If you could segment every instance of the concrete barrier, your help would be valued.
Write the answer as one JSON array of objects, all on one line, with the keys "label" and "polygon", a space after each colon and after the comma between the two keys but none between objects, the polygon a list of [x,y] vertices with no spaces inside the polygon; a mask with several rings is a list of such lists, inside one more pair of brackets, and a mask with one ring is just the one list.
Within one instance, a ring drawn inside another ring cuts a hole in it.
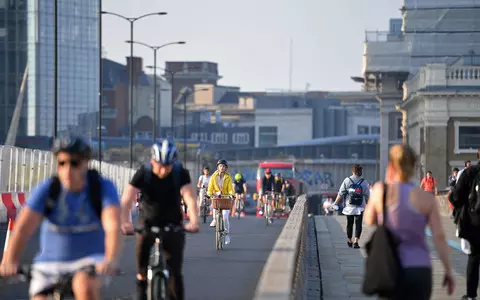
[{"label": "concrete barrier", "polygon": [[306,195],[300,195],[291,213],[270,254],[264,267],[255,293],[254,300],[269,300],[273,299],[278,300],[303,299],[305,290],[306,258],[306,252],[307,232],[306,228],[307,224],[307,199]]}]

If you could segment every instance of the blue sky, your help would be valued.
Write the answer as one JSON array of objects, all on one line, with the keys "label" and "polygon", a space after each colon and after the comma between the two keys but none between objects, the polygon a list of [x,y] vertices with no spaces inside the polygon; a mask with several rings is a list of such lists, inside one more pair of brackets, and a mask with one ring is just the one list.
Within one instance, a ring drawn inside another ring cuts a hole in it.
[{"label": "blue sky", "polygon": [[[350,76],[361,76],[364,34],[365,30],[388,30],[388,20],[393,17],[399,18],[402,1],[370,0],[245,0],[241,1],[223,0],[179,0],[169,1],[147,0],[103,0],[103,9],[132,17],[155,11],[166,11],[169,15],[149,17],[135,23],[134,39],[148,44],[157,45],[185,39],[187,45],[175,45],[159,50],[157,63],[163,67],[165,60],[206,60],[218,63],[220,72],[223,78],[218,84],[239,86],[245,91],[263,91],[267,89],[289,89],[289,40],[293,38],[293,67],[292,86],[294,90],[305,90],[306,83],[310,83],[310,90],[326,90],[335,91],[360,89],[360,85],[351,81]],[[129,45],[123,42],[129,38],[129,23],[113,16],[103,15],[103,42],[108,58],[122,62],[129,53]],[[144,57],[144,65],[153,64],[153,54],[151,50],[137,45],[134,51],[135,55]]]}]

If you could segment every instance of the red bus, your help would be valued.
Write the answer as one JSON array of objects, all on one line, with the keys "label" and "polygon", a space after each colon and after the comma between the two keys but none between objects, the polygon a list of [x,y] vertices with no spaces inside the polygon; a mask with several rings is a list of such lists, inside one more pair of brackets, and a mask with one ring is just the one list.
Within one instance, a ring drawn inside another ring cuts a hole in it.
[{"label": "red bus", "polygon": [[297,186],[295,176],[295,168],[293,163],[289,162],[269,162],[265,161],[260,163],[257,172],[257,194],[259,193],[261,188],[262,182],[262,178],[264,177],[264,173],[266,169],[271,169],[273,177],[277,173],[281,173],[282,178],[286,180],[290,181],[293,187],[297,189]]}]

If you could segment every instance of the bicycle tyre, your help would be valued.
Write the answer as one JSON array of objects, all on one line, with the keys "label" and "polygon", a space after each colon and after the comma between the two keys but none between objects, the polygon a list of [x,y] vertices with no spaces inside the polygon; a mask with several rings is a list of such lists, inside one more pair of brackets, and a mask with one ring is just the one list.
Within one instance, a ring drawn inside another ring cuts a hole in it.
[{"label": "bicycle tyre", "polygon": [[269,224],[269,208],[268,201],[267,199],[266,204],[264,204],[264,212],[266,224],[267,227]]},{"label": "bicycle tyre", "polygon": [[223,248],[225,237],[225,228],[223,218],[223,214],[219,216],[220,226],[220,234],[219,245],[220,249],[224,249]]},{"label": "bicycle tyre", "polygon": [[204,204],[201,209],[202,209],[203,219],[203,223],[206,223],[207,217],[207,206],[204,202]]},{"label": "bicycle tyre", "polygon": [[170,298],[168,294],[168,280],[163,272],[161,272],[154,276],[150,282],[150,288],[151,296],[150,300],[169,300]]},{"label": "bicycle tyre", "polygon": [[237,208],[236,210],[237,214],[237,218],[240,219],[241,211],[241,200],[238,200]]},{"label": "bicycle tyre", "polygon": [[217,212],[215,213],[216,227],[215,229],[216,233],[216,250],[220,250],[221,240],[220,226],[221,226],[220,222],[219,213]]}]

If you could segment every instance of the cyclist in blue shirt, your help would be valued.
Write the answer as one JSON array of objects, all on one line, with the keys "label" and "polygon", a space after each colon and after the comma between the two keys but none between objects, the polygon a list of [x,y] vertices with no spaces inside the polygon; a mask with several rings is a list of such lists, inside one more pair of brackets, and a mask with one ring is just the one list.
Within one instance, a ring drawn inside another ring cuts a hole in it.
[{"label": "cyclist in blue shirt", "polygon": [[[114,183],[100,176],[96,171],[88,170],[88,163],[92,154],[92,150],[87,142],[80,138],[55,139],[52,151],[56,155],[58,175],[47,180],[36,187],[17,218],[11,240],[4,254],[0,269],[0,276],[11,276],[16,275],[19,259],[27,241],[41,224],[40,235],[40,251],[34,258],[29,294],[34,299],[46,299],[48,293],[56,283],[57,278],[63,274],[77,272],[73,278],[72,289],[75,295],[75,299],[88,300],[100,299],[100,286],[99,279],[82,272],[76,271],[95,263],[97,274],[113,274],[116,269],[117,259],[120,253],[122,238],[120,228],[120,212],[119,199]],[[53,197],[52,188],[55,184],[58,188],[58,197]],[[95,191],[99,195],[93,197]],[[96,203],[92,198],[98,199]]]}]

